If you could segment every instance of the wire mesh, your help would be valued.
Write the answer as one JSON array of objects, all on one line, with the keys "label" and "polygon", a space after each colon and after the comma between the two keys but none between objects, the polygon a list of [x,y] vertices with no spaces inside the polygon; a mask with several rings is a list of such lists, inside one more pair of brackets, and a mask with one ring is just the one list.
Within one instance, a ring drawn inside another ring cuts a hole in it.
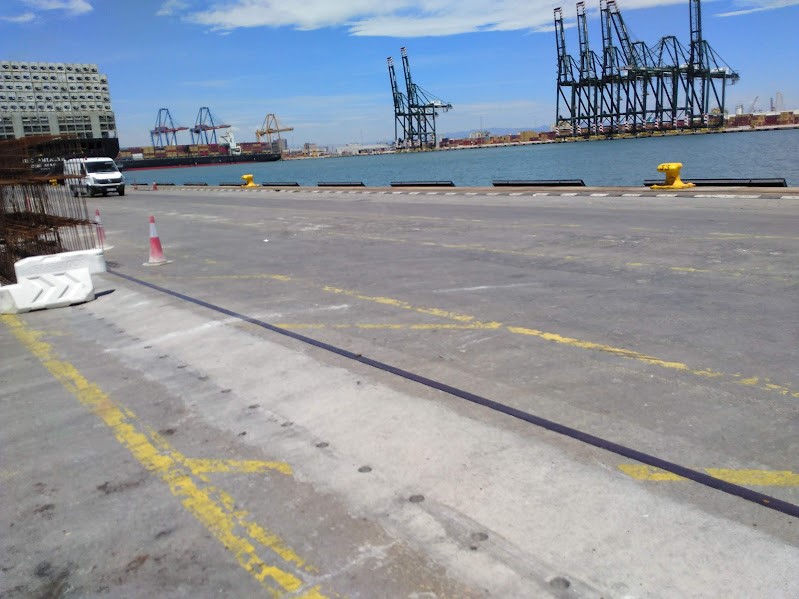
[{"label": "wire mesh", "polygon": [[89,249],[97,246],[95,226],[89,215],[85,197],[73,197],[66,182],[70,177],[64,175],[62,157],[80,154],[79,140],[47,136],[36,136],[0,142],[0,283],[16,283],[14,263],[26,257]]}]

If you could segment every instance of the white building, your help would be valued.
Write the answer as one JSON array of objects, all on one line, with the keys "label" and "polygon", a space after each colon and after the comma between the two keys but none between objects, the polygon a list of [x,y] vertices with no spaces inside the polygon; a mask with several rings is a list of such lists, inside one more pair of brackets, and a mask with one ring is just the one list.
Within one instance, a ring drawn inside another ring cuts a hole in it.
[{"label": "white building", "polygon": [[12,139],[35,135],[73,135],[84,139],[117,138],[115,118],[112,110],[107,76],[99,72],[97,64],[22,62],[0,60],[0,139]]}]

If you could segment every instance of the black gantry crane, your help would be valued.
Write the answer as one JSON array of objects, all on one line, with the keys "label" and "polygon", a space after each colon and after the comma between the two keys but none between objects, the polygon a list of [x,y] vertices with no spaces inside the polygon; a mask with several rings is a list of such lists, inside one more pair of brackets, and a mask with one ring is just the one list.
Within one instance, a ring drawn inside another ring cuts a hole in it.
[{"label": "black gantry crane", "polygon": [[554,9],[554,15],[558,62],[557,94],[556,109],[556,124],[561,135],[577,135],[579,131],[576,115],[577,102],[577,84],[575,73],[577,69],[575,60],[567,53],[562,13],[562,9],[559,7]]},{"label": "black gantry crane", "polygon": [[176,127],[174,123],[168,108],[160,108],[157,115],[156,123],[154,129],[150,131],[152,145],[160,147],[167,146],[177,146],[176,132],[187,130],[187,127]]},{"label": "black gantry crane", "polygon": [[[409,149],[427,149],[437,147],[439,141],[436,132],[436,118],[440,111],[446,112],[452,109],[452,104],[439,99],[413,82],[406,47],[401,47],[401,53],[406,91],[404,95],[399,91],[394,68],[393,59],[388,58],[388,67],[391,84],[394,107],[395,141],[398,147],[403,147]],[[402,128],[402,138],[397,134]]]},{"label": "black gantry crane", "polygon": [[[404,146],[406,137],[408,112],[407,105],[407,99],[403,93],[398,88],[393,58],[388,56],[387,61],[393,100],[394,110],[394,139],[398,147]],[[401,132],[402,137],[399,136]]]},{"label": "black gantry crane", "polygon": [[227,124],[217,124],[208,107],[200,107],[195,124],[190,130],[192,144],[218,144],[216,130],[231,127]]},{"label": "black gantry crane", "polygon": [[566,51],[562,8],[554,10],[558,69],[557,86],[556,127],[561,136],[613,135],[628,132],[633,134],[664,129],[722,127],[724,122],[727,83],[734,84],[740,76],[724,62],[702,36],[701,0],[689,0],[691,42],[687,49],[675,36],[665,36],[652,47],[632,38],[615,0],[600,0],[600,17],[603,47],[601,59],[589,48],[587,20],[584,1],[577,2],[577,26],[580,48],[579,65]]}]

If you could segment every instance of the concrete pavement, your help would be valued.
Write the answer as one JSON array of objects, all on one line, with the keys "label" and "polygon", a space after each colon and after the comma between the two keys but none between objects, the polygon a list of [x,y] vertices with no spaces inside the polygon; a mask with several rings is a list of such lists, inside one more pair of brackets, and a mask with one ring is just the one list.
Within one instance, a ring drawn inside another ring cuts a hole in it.
[{"label": "concrete pavement", "polygon": [[[66,595],[250,596],[262,591],[280,596],[501,597],[791,597],[799,589],[797,520],[692,483],[659,480],[606,453],[108,274],[97,287],[111,292],[84,306],[3,318],[3,348],[3,438],[9,440],[2,468],[3,590],[10,598],[52,588]],[[171,193],[98,201],[113,248],[106,256],[115,270],[430,376],[698,468],[716,468],[748,485],[761,475],[760,490],[794,502],[796,410],[794,308],[797,203],[790,200],[664,200],[646,207],[633,198],[590,196],[566,207],[547,197],[532,207],[517,196],[374,197],[367,194]],[[175,261],[156,273],[141,268],[143,244],[135,224],[147,212],[156,214],[167,257]]]}]

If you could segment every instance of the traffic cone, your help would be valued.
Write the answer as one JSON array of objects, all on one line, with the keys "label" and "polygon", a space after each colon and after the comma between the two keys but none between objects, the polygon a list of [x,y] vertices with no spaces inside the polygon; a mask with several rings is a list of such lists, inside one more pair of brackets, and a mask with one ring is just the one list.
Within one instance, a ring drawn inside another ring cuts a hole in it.
[{"label": "traffic cone", "polygon": [[153,182],[152,185],[152,190],[157,192],[158,188],[157,182]]},{"label": "traffic cone", "polygon": [[159,237],[156,229],[154,216],[149,216],[150,230],[150,252],[149,261],[143,265],[148,266],[154,266],[166,264],[170,262],[165,259]]},{"label": "traffic cone", "polygon": [[106,249],[111,249],[114,247],[106,244],[106,239],[103,226],[101,221],[100,214],[98,208],[95,215],[95,223],[97,230],[98,240],[97,249],[105,250]]}]

